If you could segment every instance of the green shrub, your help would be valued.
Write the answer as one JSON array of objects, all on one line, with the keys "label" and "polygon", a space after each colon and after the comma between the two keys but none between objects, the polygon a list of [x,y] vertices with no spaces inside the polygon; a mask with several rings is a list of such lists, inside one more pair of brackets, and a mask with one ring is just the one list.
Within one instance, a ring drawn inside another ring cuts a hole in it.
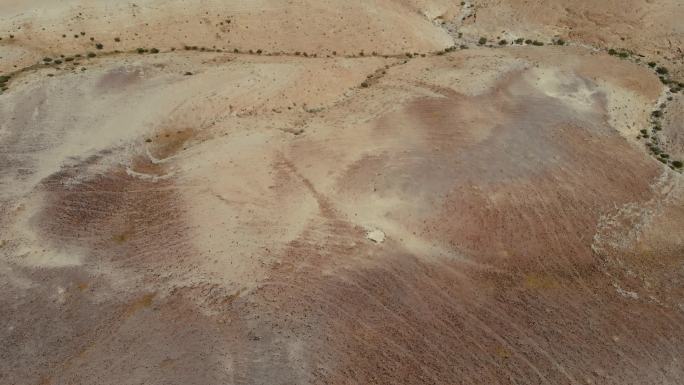
[{"label": "green shrub", "polygon": [[659,156],[664,159],[668,159],[669,158],[669,154],[665,153],[661,153]]},{"label": "green shrub", "polygon": [[104,46],[102,45],[104,44],[98,43],[96,45],[96,49],[101,50],[102,50]]},{"label": "green shrub", "polygon": [[119,37],[115,37],[114,40],[116,42],[120,42],[121,41]]},{"label": "green shrub", "polygon": [[149,51],[154,54],[160,53],[159,52],[159,50],[155,48],[153,48]]},{"label": "green shrub", "polygon": [[655,118],[659,118],[663,116],[663,115],[662,111],[658,110],[654,110],[656,111],[653,111],[651,115]]},{"label": "green shrub", "polygon": [[658,64],[655,62],[648,62],[648,66],[652,68],[653,68]]},{"label": "green shrub", "polygon": [[501,46],[506,45],[508,44],[507,40],[503,39],[501,40],[500,40],[498,44]]},{"label": "green shrub", "polygon": [[140,54],[144,54],[147,50],[143,48],[138,48],[137,51]]},{"label": "green shrub", "polygon": [[616,55],[617,53],[617,51],[616,50],[611,48],[611,49],[608,50],[609,55]]},{"label": "green shrub", "polygon": [[0,76],[0,85],[4,85],[6,83],[10,80],[10,76],[6,76],[6,75],[4,76]]},{"label": "green shrub", "polygon": [[535,46],[543,46],[544,44],[545,43],[536,40],[531,43]]},{"label": "green shrub", "polygon": [[674,166],[676,168],[682,168],[684,165],[682,161],[677,160],[672,162],[672,166]]},{"label": "green shrub", "polygon": [[621,58],[625,58],[629,57],[629,53],[624,51],[623,51],[618,54],[618,56]]},{"label": "green shrub", "polygon": [[642,129],[639,131],[643,134],[647,134],[649,132],[645,129]]},{"label": "green shrub", "polygon": [[483,45],[487,43],[487,39],[485,37],[481,37],[478,41],[479,46],[480,45]]},{"label": "green shrub", "polygon": [[89,52],[87,55],[88,58],[93,58],[97,56],[95,53]]},{"label": "green shrub", "polygon": [[561,46],[565,45],[566,42],[562,39],[558,39],[557,41],[556,39],[556,43],[557,45],[561,45]]},{"label": "green shrub", "polygon": [[528,45],[533,43],[533,41],[529,39],[527,39],[526,41],[525,39],[525,44],[529,44]]},{"label": "green shrub", "polygon": [[524,40],[523,38],[519,38],[515,40],[515,43],[521,45],[519,44],[523,44]]},{"label": "green shrub", "polygon": [[667,68],[661,66],[656,69],[656,71],[658,74],[665,75],[669,73],[669,70],[668,72]]},{"label": "green shrub", "polygon": [[42,60],[47,63],[52,62],[53,59],[48,57],[46,57]]}]

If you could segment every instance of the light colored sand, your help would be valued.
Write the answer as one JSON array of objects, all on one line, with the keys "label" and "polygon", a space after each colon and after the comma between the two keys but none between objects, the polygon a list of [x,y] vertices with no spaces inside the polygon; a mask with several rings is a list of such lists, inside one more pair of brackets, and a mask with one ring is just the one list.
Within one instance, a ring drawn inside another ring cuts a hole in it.
[{"label": "light colored sand", "polygon": [[[669,66],[677,79],[681,57],[677,2],[628,3],[480,1],[464,3],[442,0],[321,1],[305,0],[218,1],[146,0],[139,2],[11,0],[0,6],[0,74],[16,71],[0,99],[0,301],[0,316],[0,383],[292,384],[327,383],[676,383],[682,376],[682,249],[684,226],[682,175],[660,164],[636,137],[658,102],[667,101],[663,147],[674,156],[681,156],[681,93],[668,102],[662,83],[645,64],[613,57],[597,49],[622,42]],[[478,36],[569,38],[571,46],[477,47]],[[30,67],[44,58],[88,53],[99,54],[57,65]],[[439,54],[435,52],[460,43],[470,48]],[[138,48],[160,48],[161,53],[136,54]]]}]

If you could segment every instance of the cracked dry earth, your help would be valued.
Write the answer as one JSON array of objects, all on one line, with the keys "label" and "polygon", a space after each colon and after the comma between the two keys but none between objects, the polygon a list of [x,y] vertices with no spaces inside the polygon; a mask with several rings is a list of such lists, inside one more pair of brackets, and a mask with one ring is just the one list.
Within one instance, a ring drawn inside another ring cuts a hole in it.
[{"label": "cracked dry earth", "polygon": [[[663,85],[650,68],[579,45],[475,47],[435,55],[430,52],[478,39],[467,31],[487,26],[497,6],[442,1],[318,2],[205,2],[193,8],[182,1],[149,1],[119,7],[73,0],[38,13],[44,1],[8,1],[1,26],[15,36],[1,40],[2,72],[16,71],[0,101],[0,384],[681,384],[684,380],[684,180],[682,174],[655,160],[636,139],[663,94]],[[46,56],[87,52],[91,33],[113,50],[113,36],[121,36],[121,51],[158,45],[160,54],[119,53],[80,60],[79,66],[29,66]],[[669,117],[663,131],[673,157],[683,153],[681,120]],[[185,51],[182,46],[216,38],[214,23],[223,34],[223,52]],[[464,22],[464,41],[458,42],[435,18]],[[681,74],[681,57],[674,48],[654,58],[670,64],[674,76]],[[245,55],[245,49],[270,48],[282,43],[284,55]],[[681,93],[672,95],[666,115],[683,109]],[[204,20],[202,27],[175,26],[188,15]],[[283,26],[282,36],[275,36],[262,18]],[[351,55],[362,49],[395,56]],[[603,25],[586,43],[611,29]],[[544,20],[513,28],[531,30]],[[656,34],[650,49],[662,49]]]}]

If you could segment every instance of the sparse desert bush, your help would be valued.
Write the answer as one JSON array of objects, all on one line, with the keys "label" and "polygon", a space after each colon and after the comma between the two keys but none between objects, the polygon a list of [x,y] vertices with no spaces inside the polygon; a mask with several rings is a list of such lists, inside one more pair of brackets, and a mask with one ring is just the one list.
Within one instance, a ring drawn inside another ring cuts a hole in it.
[{"label": "sparse desert bush", "polygon": [[655,62],[649,62],[647,63],[649,67],[653,68],[656,67],[657,63]]},{"label": "sparse desert bush", "polygon": [[115,37],[114,40],[116,42],[120,42],[121,41],[119,37]]},{"label": "sparse desert bush", "polygon": [[659,118],[663,116],[663,115],[662,111],[658,110],[654,110],[656,111],[653,111],[651,115],[655,118]]},{"label": "sparse desert bush", "polygon": [[361,87],[365,88],[369,87],[369,83],[365,81],[361,83]]},{"label": "sparse desert bush", "polygon": [[645,129],[642,129],[639,131],[643,134],[647,134],[649,132]]},{"label": "sparse desert bush", "polygon": [[99,43],[96,44],[96,49],[101,50],[104,48],[103,44]]},{"label": "sparse desert bush", "polygon": [[618,56],[621,58],[625,58],[629,57],[629,53],[625,51],[623,51],[618,54]]},{"label": "sparse desert bush", "polygon": [[143,48],[138,48],[137,51],[140,54],[144,54],[147,50]]},{"label": "sparse desert bush", "polygon": [[668,159],[670,157],[669,154],[665,153],[661,153],[659,156],[664,159]]},{"label": "sparse desert bush", "polygon": [[524,40],[523,38],[519,38],[515,40],[515,43],[520,45],[523,44]]},{"label": "sparse desert bush", "polygon": [[608,50],[608,54],[611,55],[616,55],[617,53],[618,52],[614,49],[612,48]]},{"label": "sparse desert bush", "polygon": [[534,42],[530,39],[526,39],[525,42],[525,44],[529,44],[528,45],[533,43]]},{"label": "sparse desert bush", "polygon": [[498,44],[501,46],[506,45],[508,44],[507,40],[503,39],[501,40],[500,40]]},{"label": "sparse desert bush", "polygon": [[535,46],[543,46],[544,44],[545,43],[536,40],[531,43]]},{"label": "sparse desert bush", "polygon": [[478,41],[479,46],[480,45],[483,45],[487,43],[487,39],[485,37],[481,37]]},{"label": "sparse desert bush", "polygon": [[54,61],[53,60],[53,59],[48,57],[46,57],[42,60],[47,63]]},{"label": "sparse desert bush", "polygon": [[10,80],[10,76],[2,75],[0,75],[0,85],[4,85],[6,83]]},{"label": "sparse desert bush", "polygon": [[160,53],[159,52],[159,50],[155,48],[153,48],[149,51],[154,54]]},{"label": "sparse desert bush", "polygon": [[95,53],[91,52],[90,51],[87,55],[88,58],[93,58],[97,56]]},{"label": "sparse desert bush", "polygon": [[559,39],[554,42],[558,45],[562,45],[561,46],[565,45],[565,41],[563,39]]},{"label": "sparse desert bush", "polygon": [[664,67],[661,66],[656,69],[656,71],[658,74],[665,75],[669,73],[668,69]]},{"label": "sparse desert bush", "polygon": [[676,168],[682,168],[684,165],[682,161],[677,160],[672,162],[672,166]]}]

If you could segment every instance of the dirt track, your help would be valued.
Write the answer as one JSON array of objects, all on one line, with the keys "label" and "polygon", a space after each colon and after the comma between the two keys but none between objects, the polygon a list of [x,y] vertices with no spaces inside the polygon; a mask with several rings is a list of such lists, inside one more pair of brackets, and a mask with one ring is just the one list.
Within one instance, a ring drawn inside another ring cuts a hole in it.
[{"label": "dirt track", "polygon": [[[472,11],[446,1],[384,1],[372,4],[327,2],[280,5],[272,1],[191,8],[179,1],[149,1],[136,7],[70,4],[83,13],[67,23],[69,42],[62,41],[59,21],[74,10],[60,6],[38,15],[18,2],[5,9],[3,25],[15,38],[0,40],[1,72],[13,75],[0,99],[0,270],[0,384],[678,384],[684,376],[684,259],[684,179],[671,161],[682,158],[681,92],[671,91],[681,79],[681,51],[664,49],[658,36],[671,36],[666,24],[653,32],[653,46],[634,38],[624,48],[642,48],[647,57],[609,55],[596,37],[607,35],[611,25],[592,30],[580,16],[550,22],[542,16],[514,19],[530,38],[540,39],[574,19],[579,27],[566,45],[475,44],[479,36],[497,37],[491,2],[477,2]],[[646,127],[670,158],[650,152],[639,132]],[[665,88],[648,59],[669,65],[671,84]],[[55,46],[74,61],[34,65],[45,56],[57,58]],[[258,21],[269,17],[284,29],[277,35]],[[202,28],[179,27],[173,22],[185,18],[204,23]],[[160,47],[161,53],[136,53],[137,47]],[[114,35],[120,36],[120,53],[110,50]],[[580,3],[565,14],[587,15]],[[108,41],[103,51],[91,48],[97,41]],[[93,49],[96,57],[74,57]],[[665,115],[654,121],[653,109]]]}]

